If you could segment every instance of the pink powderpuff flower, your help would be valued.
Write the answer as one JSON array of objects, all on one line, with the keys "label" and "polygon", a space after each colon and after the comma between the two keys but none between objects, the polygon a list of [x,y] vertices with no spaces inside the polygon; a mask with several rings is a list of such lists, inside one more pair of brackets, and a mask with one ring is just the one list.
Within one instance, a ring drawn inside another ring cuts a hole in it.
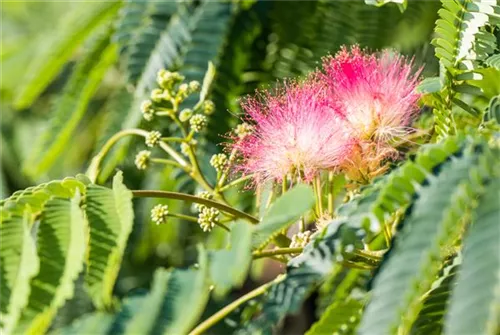
[{"label": "pink powderpuff flower", "polygon": [[353,46],[349,51],[345,46],[333,57],[327,57],[323,59],[323,65],[324,73],[318,74],[326,83],[329,88],[329,95],[333,109],[339,114],[341,114],[350,126],[354,137],[364,140],[370,140],[378,142],[388,142],[394,138],[404,137],[412,129],[408,127],[417,112],[417,102],[420,96],[416,91],[420,69],[413,74],[411,61],[409,62],[402,56],[386,50],[378,56],[364,52],[357,46]]},{"label": "pink powderpuff flower", "polygon": [[253,124],[253,132],[232,144],[241,154],[238,170],[246,174],[254,174],[256,183],[272,180],[282,181],[284,176],[291,175],[307,182],[317,175],[320,170],[332,169],[340,165],[348,149],[350,140],[341,119],[333,114],[329,106],[324,85],[312,77],[303,82],[285,83],[284,87],[274,93],[264,92],[256,97],[249,98],[241,104],[247,116],[247,121]]}]

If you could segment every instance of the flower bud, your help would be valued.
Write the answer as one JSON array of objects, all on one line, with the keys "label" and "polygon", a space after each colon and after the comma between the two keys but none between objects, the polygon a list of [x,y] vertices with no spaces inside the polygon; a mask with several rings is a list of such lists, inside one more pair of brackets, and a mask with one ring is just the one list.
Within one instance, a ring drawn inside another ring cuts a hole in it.
[{"label": "flower bud", "polygon": [[155,88],[157,89],[153,89],[150,96],[151,100],[158,103],[162,101],[164,99],[163,96],[163,92],[165,92],[161,89]]},{"label": "flower bud", "polygon": [[190,93],[197,92],[200,88],[201,86],[199,82],[194,80],[190,82],[189,83],[189,89]]},{"label": "flower bud", "polygon": [[150,159],[151,152],[147,150],[143,150],[138,153],[135,158],[135,164],[138,170],[144,170],[148,167]]},{"label": "flower bud", "polygon": [[190,120],[189,120],[191,128],[194,132],[199,132],[204,129],[207,125],[208,122],[206,117],[204,115],[198,114],[193,116],[192,116]]},{"label": "flower bud", "polygon": [[185,109],[181,111],[179,115],[179,119],[181,122],[185,122],[189,120],[191,117],[193,113],[194,112],[190,109]]},{"label": "flower bud", "polygon": [[152,221],[156,223],[157,225],[166,223],[167,221],[169,211],[168,210],[168,205],[165,205],[159,204],[155,206],[154,206],[152,210],[151,211],[151,217]]},{"label": "flower bud", "polygon": [[159,142],[162,136],[160,132],[156,131],[152,131],[148,133],[145,139],[145,143],[148,147],[152,147],[156,146]]},{"label": "flower bud", "polygon": [[216,154],[211,157],[210,163],[218,172],[222,170],[226,165],[228,161],[228,159],[226,155],[222,153],[218,154]]},{"label": "flower bud", "polygon": [[202,107],[203,111],[206,115],[212,115],[215,110],[215,104],[210,100],[205,100],[203,103]]},{"label": "flower bud", "polygon": [[198,222],[200,226],[200,227],[204,232],[211,231],[212,229],[218,221],[218,217],[220,213],[217,209],[205,206],[203,206],[198,217]]},{"label": "flower bud", "polygon": [[154,116],[155,113],[153,108],[153,104],[151,100],[146,100],[144,101],[143,101],[140,108],[143,115],[143,118],[148,121],[149,121],[153,120]]},{"label": "flower bud", "polygon": [[253,130],[253,126],[249,124],[244,122],[245,123],[238,124],[233,132],[241,139],[245,137],[250,134]]}]

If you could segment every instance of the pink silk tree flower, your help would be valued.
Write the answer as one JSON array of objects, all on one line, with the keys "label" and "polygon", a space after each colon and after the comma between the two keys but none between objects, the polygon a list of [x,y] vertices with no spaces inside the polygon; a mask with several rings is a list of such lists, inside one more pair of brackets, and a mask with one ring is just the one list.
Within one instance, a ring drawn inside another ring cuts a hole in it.
[{"label": "pink silk tree flower", "polygon": [[318,74],[326,83],[329,88],[329,96],[331,100],[332,107],[337,113],[341,114],[350,126],[355,138],[380,142],[388,142],[395,138],[403,138],[410,130],[409,126],[418,110],[417,101],[420,96],[415,90],[418,83],[419,70],[413,73],[412,68],[412,61],[408,62],[404,57],[389,51],[382,52],[379,56],[362,51],[358,46],[353,46],[349,51],[345,46],[333,57],[326,57],[323,61],[324,73]]},{"label": "pink silk tree flower", "polygon": [[253,125],[253,132],[232,145],[239,151],[241,158],[237,169],[245,174],[254,174],[256,183],[272,180],[281,181],[287,176],[291,176],[296,179],[308,182],[322,170],[335,168],[341,164],[349,146],[349,138],[342,120],[333,113],[328,103],[325,86],[312,77],[301,83],[297,82],[287,83],[275,93],[264,92],[256,97],[252,97],[243,102],[242,106],[246,114],[247,121]]}]

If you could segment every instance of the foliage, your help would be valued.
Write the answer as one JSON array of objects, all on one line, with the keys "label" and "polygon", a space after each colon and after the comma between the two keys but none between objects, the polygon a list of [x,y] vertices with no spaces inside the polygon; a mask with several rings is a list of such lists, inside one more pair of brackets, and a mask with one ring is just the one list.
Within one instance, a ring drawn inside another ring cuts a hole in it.
[{"label": "foliage", "polygon": [[[293,334],[497,334],[500,330],[499,282],[500,198],[500,81],[500,6],[497,1],[465,0],[420,1],[392,0],[321,1],[290,3],[278,1],[187,1],[167,2],[127,0],[120,2],[37,5],[23,2],[2,4],[2,76],[2,145],[0,177],[3,198],[0,202],[0,326],[4,334],[84,333],[101,334],[191,334],[214,333],[261,334],[287,332],[297,318],[305,328],[293,328]],[[312,181],[285,175],[282,181],[256,183],[235,168],[241,158],[233,145],[220,150],[218,144],[242,140],[251,129],[241,114],[239,99],[258,88],[270,86],[279,78],[305,76],[315,69],[322,56],[336,52],[342,44],[356,44],[376,50],[391,47],[413,58],[415,67],[423,67],[420,86],[422,112],[407,137],[391,139],[400,161],[383,160],[384,167],[378,176],[361,181],[347,178],[341,170],[325,171]]]}]

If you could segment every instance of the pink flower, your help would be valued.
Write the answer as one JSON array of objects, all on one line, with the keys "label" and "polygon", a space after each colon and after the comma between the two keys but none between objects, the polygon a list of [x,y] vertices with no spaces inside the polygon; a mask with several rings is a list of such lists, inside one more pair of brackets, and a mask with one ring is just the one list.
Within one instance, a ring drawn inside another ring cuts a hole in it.
[{"label": "pink flower", "polygon": [[323,60],[324,74],[318,74],[327,84],[332,105],[336,112],[342,114],[345,119],[350,126],[355,137],[365,140],[374,140],[378,142],[386,142],[394,138],[400,138],[408,133],[410,124],[417,111],[417,101],[420,96],[415,90],[418,83],[419,69],[416,74],[412,74],[412,63],[401,56],[385,50],[378,58],[375,54],[368,54],[364,52],[357,46],[353,46],[349,51],[345,46],[333,57],[328,57]]},{"label": "pink flower", "polygon": [[253,132],[234,144],[241,154],[242,158],[238,169],[246,174],[255,173],[255,181],[259,183],[268,180],[276,180],[281,181],[287,175],[299,176],[302,180],[309,181],[323,169],[333,169],[341,163],[349,145],[349,139],[342,121],[329,107],[325,86],[315,79],[311,78],[302,83],[286,83],[283,88],[273,94],[265,92],[256,98],[249,98],[241,105],[245,111],[249,122],[254,123]]}]

